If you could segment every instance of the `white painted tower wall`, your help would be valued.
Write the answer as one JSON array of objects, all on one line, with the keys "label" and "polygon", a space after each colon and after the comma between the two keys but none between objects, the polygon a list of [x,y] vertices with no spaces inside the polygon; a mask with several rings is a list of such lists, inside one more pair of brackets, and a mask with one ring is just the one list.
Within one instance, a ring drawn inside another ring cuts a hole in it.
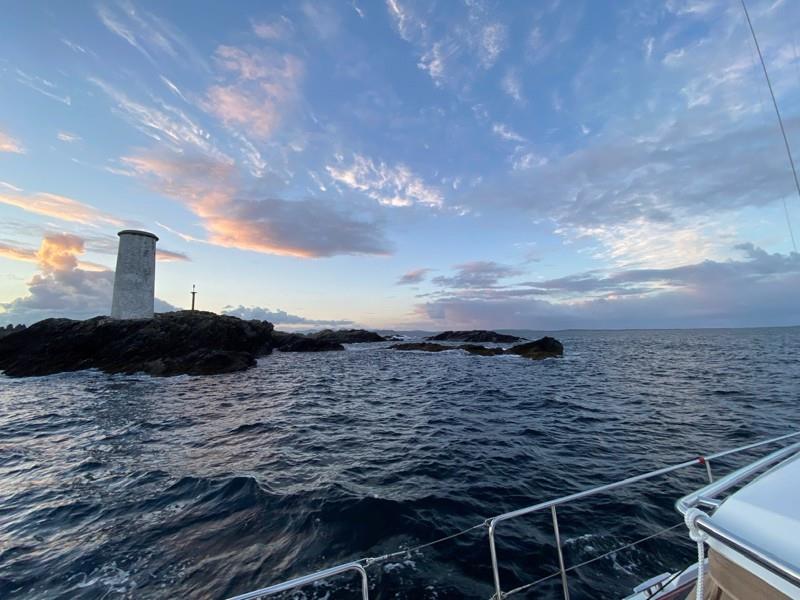
[{"label": "white painted tower wall", "polygon": [[157,236],[148,232],[132,230],[119,231],[119,242],[112,302],[111,317],[115,319],[139,319],[152,318],[154,314],[155,265]]}]

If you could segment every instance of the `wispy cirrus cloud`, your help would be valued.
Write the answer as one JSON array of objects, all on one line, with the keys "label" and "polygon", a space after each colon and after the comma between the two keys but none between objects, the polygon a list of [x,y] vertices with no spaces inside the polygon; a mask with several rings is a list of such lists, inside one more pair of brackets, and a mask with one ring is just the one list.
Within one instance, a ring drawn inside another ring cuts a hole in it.
[{"label": "wispy cirrus cloud", "polygon": [[128,95],[102,79],[92,77],[88,80],[105,93],[115,104],[116,111],[131,125],[150,138],[162,144],[171,146],[178,150],[186,148],[198,150],[231,163],[232,159],[217,147],[206,130],[183,111],[165,104],[159,107],[147,104],[131,99]]},{"label": "wispy cirrus cloud", "polygon": [[0,152],[20,154],[24,154],[25,150],[20,142],[6,133],[0,130]]},{"label": "wispy cirrus cloud", "polygon": [[329,165],[325,168],[332,179],[352,189],[360,191],[383,205],[405,207],[417,204],[433,207],[441,207],[445,199],[438,188],[427,184],[408,167],[402,164],[390,166],[383,162],[376,163],[371,159],[359,154],[354,154],[352,163],[348,166],[341,161],[335,165]]},{"label": "wispy cirrus cloud", "polygon": [[97,4],[97,16],[108,31],[121,38],[153,64],[157,64],[159,57],[165,56],[178,63],[190,66],[203,72],[208,70],[205,60],[183,34],[166,20],[137,6],[129,0],[121,0],[117,2],[108,2]]},{"label": "wispy cirrus cloud", "polygon": [[58,86],[53,82],[45,78],[27,73],[17,67],[16,72],[18,82],[35,91],[51,99],[59,102],[67,106],[71,106],[71,97],[68,95],[61,95],[58,90]]},{"label": "wispy cirrus cloud", "polygon": [[284,40],[291,36],[294,30],[294,26],[291,20],[282,15],[278,18],[270,21],[253,21],[252,24],[253,31],[259,38],[270,41]]},{"label": "wispy cirrus cloud", "polygon": [[78,135],[70,132],[64,131],[59,131],[56,136],[58,140],[63,142],[70,143],[81,141],[83,139]]},{"label": "wispy cirrus cloud", "polygon": [[508,141],[521,143],[527,141],[524,137],[512,129],[507,125],[503,123],[494,123],[492,126],[492,133],[504,140]]},{"label": "wispy cirrus cloud", "polygon": [[525,99],[522,82],[516,69],[509,69],[501,80],[501,87],[504,93],[514,100],[517,104],[524,104]]},{"label": "wispy cirrus cloud", "polygon": [[448,10],[448,19],[446,25],[427,19],[417,5],[406,0],[386,0],[386,9],[400,37],[415,47],[418,55],[417,66],[428,73],[434,84],[439,87],[452,84],[460,86],[473,80],[477,77],[473,67],[476,62],[485,71],[492,69],[508,46],[508,29],[504,23],[495,20],[495,13],[478,0],[467,3],[463,6],[451,6]]}]

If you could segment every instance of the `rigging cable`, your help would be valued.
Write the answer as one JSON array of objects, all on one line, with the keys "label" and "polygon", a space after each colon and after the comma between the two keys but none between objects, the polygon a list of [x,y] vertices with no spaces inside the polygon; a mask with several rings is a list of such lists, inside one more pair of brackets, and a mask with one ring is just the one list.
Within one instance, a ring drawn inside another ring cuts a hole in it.
[{"label": "rigging cable", "polygon": [[[746,4],[745,0],[741,0],[741,4],[751,33],[754,41],[775,110],[791,168],[798,197],[800,199],[800,181],[798,177],[790,146],[773,88],[768,73],[766,64],[758,42],[757,37]],[[797,253],[797,247],[792,227],[786,199],[783,197],[783,203],[784,211],[794,252]]]}]

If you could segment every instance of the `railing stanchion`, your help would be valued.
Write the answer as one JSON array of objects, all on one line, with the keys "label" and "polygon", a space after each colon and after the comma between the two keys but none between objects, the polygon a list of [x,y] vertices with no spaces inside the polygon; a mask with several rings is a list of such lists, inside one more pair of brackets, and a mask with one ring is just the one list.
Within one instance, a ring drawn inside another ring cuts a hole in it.
[{"label": "railing stanchion", "polygon": [[709,483],[713,483],[714,479],[713,478],[712,470],[711,472],[710,460],[706,458],[704,458],[704,462],[706,469],[708,477]]},{"label": "railing stanchion", "polygon": [[564,599],[567,600],[570,598],[566,571],[562,548],[560,535],[556,510],[556,506],[552,504],[551,511],[554,531],[558,554],[559,564],[561,575]]},{"label": "railing stanchion", "polygon": [[495,520],[491,520],[489,524],[488,532],[492,565],[493,573],[493,577],[495,588],[495,596],[496,600],[502,600],[503,596],[500,585],[498,565],[497,554],[494,535],[496,527],[496,524]]}]

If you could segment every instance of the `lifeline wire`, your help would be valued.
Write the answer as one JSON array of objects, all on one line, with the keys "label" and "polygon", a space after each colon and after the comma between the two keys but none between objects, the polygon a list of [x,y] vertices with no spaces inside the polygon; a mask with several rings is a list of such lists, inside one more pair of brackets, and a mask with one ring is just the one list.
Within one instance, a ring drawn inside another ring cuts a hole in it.
[{"label": "lifeline wire", "polygon": [[486,521],[479,524],[453,534],[410,548],[379,556],[360,559],[356,562],[363,562],[365,567],[394,558],[410,554],[421,549],[456,538],[479,528],[487,526]]},{"label": "lifeline wire", "polygon": [[[650,539],[657,537],[677,528],[681,527],[685,523],[681,522],[657,532],[607,552],[603,554],[569,567],[565,571],[567,573],[580,568],[624,550],[630,548]],[[504,593],[503,596],[506,597],[528,589],[542,582],[560,575],[559,571],[524,585],[518,587]]]}]

